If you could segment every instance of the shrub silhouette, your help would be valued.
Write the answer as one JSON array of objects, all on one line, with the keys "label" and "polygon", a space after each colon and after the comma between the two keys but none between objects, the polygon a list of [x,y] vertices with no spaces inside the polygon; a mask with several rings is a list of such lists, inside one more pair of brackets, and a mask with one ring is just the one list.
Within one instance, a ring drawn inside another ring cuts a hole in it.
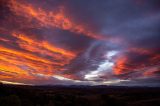
[{"label": "shrub silhouette", "polygon": [[11,96],[7,96],[0,99],[0,105],[3,106],[21,106],[21,102],[18,96],[16,95],[9,95]]},{"label": "shrub silhouette", "polygon": [[116,97],[112,97],[108,95],[101,95],[102,105],[109,106],[126,106],[126,104],[122,101],[118,100]]}]

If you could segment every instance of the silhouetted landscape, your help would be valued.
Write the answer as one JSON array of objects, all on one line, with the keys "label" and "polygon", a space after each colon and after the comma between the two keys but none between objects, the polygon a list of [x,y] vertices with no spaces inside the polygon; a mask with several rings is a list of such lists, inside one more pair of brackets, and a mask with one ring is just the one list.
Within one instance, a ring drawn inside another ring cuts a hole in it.
[{"label": "silhouetted landscape", "polygon": [[155,87],[134,87],[114,86],[80,86],[82,85],[74,86],[76,85],[70,86],[65,86],[61,85],[53,86],[37,86],[17,85],[13,85],[1,84],[0,87],[0,106],[160,106],[160,89]]}]

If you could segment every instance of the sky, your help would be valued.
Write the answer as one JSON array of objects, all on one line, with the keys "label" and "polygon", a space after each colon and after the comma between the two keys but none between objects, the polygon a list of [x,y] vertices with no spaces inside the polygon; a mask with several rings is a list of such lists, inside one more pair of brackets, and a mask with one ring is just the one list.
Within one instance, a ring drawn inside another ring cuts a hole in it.
[{"label": "sky", "polygon": [[0,0],[0,81],[4,83],[19,84],[44,85],[113,85],[136,86],[160,86],[160,0]]}]

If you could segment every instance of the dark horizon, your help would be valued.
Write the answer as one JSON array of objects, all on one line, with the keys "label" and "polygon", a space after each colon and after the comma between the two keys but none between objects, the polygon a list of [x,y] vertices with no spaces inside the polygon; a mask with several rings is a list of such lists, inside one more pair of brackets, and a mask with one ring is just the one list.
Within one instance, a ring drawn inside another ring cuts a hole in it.
[{"label": "dark horizon", "polygon": [[76,85],[70,86],[66,86],[62,85],[58,86],[36,86],[16,85],[1,85],[0,83],[0,105],[3,106],[55,106],[105,106],[159,106],[160,104],[160,91],[159,87],[130,87],[127,86],[123,87],[104,86],[98,86],[92,87],[88,85],[89,86],[74,86]]}]

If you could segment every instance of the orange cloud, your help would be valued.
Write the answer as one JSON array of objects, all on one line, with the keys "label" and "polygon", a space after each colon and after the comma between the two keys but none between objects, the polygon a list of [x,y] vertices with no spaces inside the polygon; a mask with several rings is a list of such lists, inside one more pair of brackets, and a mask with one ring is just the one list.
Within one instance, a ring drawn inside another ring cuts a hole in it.
[{"label": "orange cloud", "polygon": [[153,76],[157,74],[155,73],[160,71],[160,67],[158,66],[156,67],[152,67],[148,69],[145,69],[148,71],[146,71],[142,74],[146,77]]},{"label": "orange cloud", "polygon": [[50,42],[44,41],[40,41],[36,39],[32,38],[30,38],[26,35],[22,34],[15,34],[14,32],[13,36],[18,38],[20,41],[18,41],[20,45],[22,42],[22,46],[24,43],[24,46],[26,42],[27,45],[33,46],[31,47],[37,46],[35,47],[45,48],[45,49],[50,51],[53,52],[68,56],[75,57],[75,54],[69,51],[67,51],[63,49],[56,47],[52,44],[48,43]]},{"label": "orange cloud", "polygon": [[0,46],[0,52],[5,52],[17,55],[18,56],[30,59],[36,61],[40,61],[46,63],[50,63],[52,62],[48,60],[34,55],[30,53],[25,52],[16,50],[9,48],[5,48],[7,47]]},{"label": "orange cloud", "polygon": [[95,33],[89,30],[86,26],[82,24],[80,25],[72,20],[71,18],[67,17],[67,15],[64,10],[65,10],[64,6],[60,7],[59,6],[59,11],[45,11],[44,9],[40,8],[35,8],[32,5],[25,2],[26,3],[23,3],[19,1],[15,0],[11,0],[10,5],[10,9],[17,15],[25,17],[30,21],[34,19],[37,20],[40,26],[44,26],[48,27],[48,26],[52,27],[56,27],[64,30],[68,30],[75,33],[79,34],[83,34],[89,37],[96,39],[104,39],[103,37],[98,34]]},{"label": "orange cloud", "polygon": [[125,57],[120,57],[116,62],[115,66],[113,68],[115,74],[118,75],[122,73],[123,73],[124,70],[126,70],[125,63],[127,62],[127,58]]},{"label": "orange cloud", "polygon": [[[25,70],[23,70],[16,66],[12,64],[2,60],[1,58],[0,63],[0,68],[1,72],[6,73],[6,76],[8,74],[7,78],[9,76],[11,77],[9,78],[21,77],[25,75],[29,75],[28,74]],[[4,78],[3,75],[0,77],[0,79]]]},{"label": "orange cloud", "polygon": [[[117,75],[130,72],[139,71],[143,71],[141,72],[142,74],[144,70],[145,71],[144,75],[149,75],[150,72],[153,72],[151,71],[150,70],[151,67],[155,67],[159,64],[160,56],[160,55],[156,53],[157,52],[149,49],[142,48],[138,48],[134,47],[136,48],[131,48],[127,50],[126,51],[122,56],[118,56],[120,57],[116,60],[115,65],[113,69],[115,74]],[[144,56],[145,58],[142,57]]]},{"label": "orange cloud", "polygon": [[4,38],[0,38],[0,41],[9,42],[9,40]]},{"label": "orange cloud", "polygon": [[[11,48],[0,45],[0,70],[6,73],[7,71],[7,74],[5,75],[0,75],[0,80],[5,80],[7,81],[11,79],[15,79],[15,81],[18,81],[19,80],[23,82],[24,78],[27,80],[36,79],[36,75],[41,74],[48,75],[52,76],[57,74],[58,71],[62,71],[64,70],[64,66],[70,63],[70,61],[76,57],[76,55],[74,52],[57,47],[47,41],[41,41],[23,34],[21,34],[13,33],[12,36],[17,38],[18,39],[14,42],[22,49],[20,50]],[[12,73],[16,73],[17,74],[12,74]]]}]

